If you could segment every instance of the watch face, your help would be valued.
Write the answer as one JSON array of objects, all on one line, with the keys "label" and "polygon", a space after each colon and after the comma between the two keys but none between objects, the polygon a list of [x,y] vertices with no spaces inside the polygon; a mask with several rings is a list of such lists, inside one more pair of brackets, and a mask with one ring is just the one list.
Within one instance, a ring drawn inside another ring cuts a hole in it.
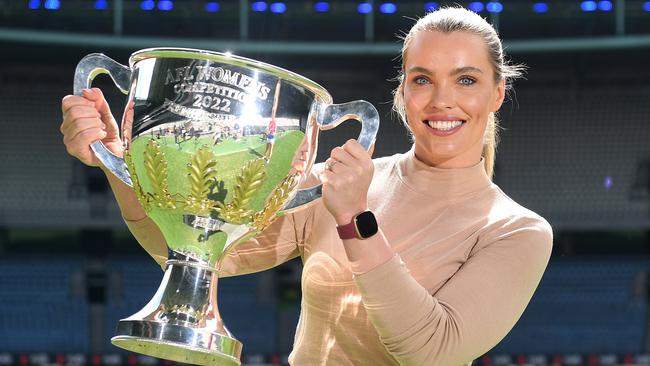
[{"label": "watch face", "polygon": [[376,234],[378,230],[377,222],[373,213],[369,211],[366,211],[356,216],[356,225],[357,231],[360,237],[364,239],[368,238]]}]

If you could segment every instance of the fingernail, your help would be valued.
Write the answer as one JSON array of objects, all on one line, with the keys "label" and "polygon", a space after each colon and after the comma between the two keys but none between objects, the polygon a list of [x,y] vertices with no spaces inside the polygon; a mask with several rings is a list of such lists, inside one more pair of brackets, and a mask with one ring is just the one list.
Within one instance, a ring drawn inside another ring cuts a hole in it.
[{"label": "fingernail", "polygon": [[85,89],[82,89],[82,93],[88,94],[92,94],[92,90],[87,88],[83,88]]},{"label": "fingernail", "polygon": [[103,123],[101,123],[101,129],[104,130],[106,129],[106,125]]}]

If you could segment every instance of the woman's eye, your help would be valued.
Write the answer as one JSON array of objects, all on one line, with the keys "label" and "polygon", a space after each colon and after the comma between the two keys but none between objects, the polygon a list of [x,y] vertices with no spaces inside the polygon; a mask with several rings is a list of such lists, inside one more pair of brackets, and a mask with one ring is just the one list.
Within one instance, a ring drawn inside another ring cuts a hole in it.
[{"label": "woman's eye", "polygon": [[473,85],[476,81],[476,80],[470,77],[462,77],[459,81],[460,84],[466,86]]},{"label": "woman's eye", "polygon": [[428,84],[429,82],[429,81],[426,77],[420,76],[414,78],[414,83],[420,85]]}]

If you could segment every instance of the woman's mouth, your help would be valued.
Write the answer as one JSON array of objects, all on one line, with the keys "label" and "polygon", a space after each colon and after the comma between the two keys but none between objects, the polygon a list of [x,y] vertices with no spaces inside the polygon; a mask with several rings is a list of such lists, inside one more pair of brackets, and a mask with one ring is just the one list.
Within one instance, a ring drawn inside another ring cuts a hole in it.
[{"label": "woman's mouth", "polygon": [[428,126],[432,133],[439,136],[447,136],[452,134],[459,130],[465,122],[464,120],[447,120],[443,121],[425,120],[424,123]]}]

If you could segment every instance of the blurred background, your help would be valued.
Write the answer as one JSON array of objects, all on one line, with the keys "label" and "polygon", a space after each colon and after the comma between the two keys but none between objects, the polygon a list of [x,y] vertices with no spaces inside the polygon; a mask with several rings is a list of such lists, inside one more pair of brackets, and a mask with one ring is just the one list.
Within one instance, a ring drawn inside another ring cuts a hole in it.
[{"label": "blurred background", "polygon": [[[71,92],[75,64],[86,54],[100,51],[125,64],[134,50],[159,46],[189,47],[231,52],[281,66],[311,78],[329,90],[337,103],[364,98],[378,107],[382,120],[374,156],[384,156],[408,150],[411,145],[405,129],[390,110],[402,34],[425,12],[453,2],[333,0],[329,1],[173,0],[0,0],[0,299],[0,366],[65,365],[119,366],[166,365],[173,363],[120,351],[109,343],[118,320],[139,310],[153,296],[163,273],[127,232],[103,174],[68,157],[62,142],[60,100]],[[628,0],[598,1],[559,0],[553,1],[506,0],[489,2],[455,2],[485,16],[499,30],[512,62],[528,64],[527,78],[519,81],[500,113],[502,128],[494,181],[513,199],[549,219],[555,231],[554,253],[537,293],[513,332],[474,365],[650,365],[650,83],[650,1]],[[301,263],[295,260],[263,273],[220,280],[219,306],[228,328],[245,344],[243,360],[246,365],[286,365],[299,313]],[[349,122],[334,131],[321,134],[320,161],[334,146],[359,133],[357,123]],[[125,100],[106,76],[99,76],[94,85],[103,89],[118,117]]]}]

